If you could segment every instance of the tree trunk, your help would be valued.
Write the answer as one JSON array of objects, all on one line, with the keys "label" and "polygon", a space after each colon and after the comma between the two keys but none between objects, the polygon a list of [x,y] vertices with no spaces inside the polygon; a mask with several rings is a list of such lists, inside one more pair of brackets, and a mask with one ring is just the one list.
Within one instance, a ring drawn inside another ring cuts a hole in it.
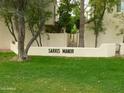
[{"label": "tree trunk", "polygon": [[29,49],[32,44],[36,39],[40,33],[40,31],[38,31],[34,37],[33,35],[33,37],[29,42],[26,47],[25,52],[27,55],[29,50]]},{"label": "tree trunk", "polygon": [[84,11],[84,0],[81,0],[80,3],[81,8],[80,6],[81,9],[80,12],[81,10],[80,15],[80,23],[79,36],[79,47],[84,47],[84,26],[85,22]]},{"label": "tree trunk", "polygon": [[[34,36],[36,32],[34,31],[33,26],[32,27],[29,23],[29,28],[32,35],[33,36]],[[34,41],[36,41],[38,48],[40,45],[37,39]]]},{"label": "tree trunk", "polygon": [[41,36],[41,32],[39,35],[39,42],[41,48],[42,45]]},{"label": "tree trunk", "polygon": [[29,49],[33,42],[34,42],[41,32],[42,30],[43,32],[44,27],[45,19],[43,18],[40,23],[39,27],[39,31],[36,32],[36,33],[29,42],[26,47],[25,52],[27,55],[29,50]]},{"label": "tree trunk", "polygon": [[19,28],[18,35],[18,60],[21,61],[26,60],[27,59],[27,55],[26,55],[24,47],[25,35],[25,20],[23,16],[19,16],[18,19],[18,24]]},{"label": "tree trunk", "polygon": [[98,45],[98,33],[96,31],[95,36],[95,49]]},{"label": "tree trunk", "polygon": [[15,41],[17,42],[17,40],[15,32],[13,22],[11,18],[10,21],[12,33],[12,37],[13,36]]},{"label": "tree trunk", "polygon": [[11,25],[11,28],[8,22],[7,24],[7,28],[8,28],[10,33],[16,42],[17,42],[17,40],[16,36],[14,32],[14,30]]},{"label": "tree trunk", "polygon": [[19,61],[23,61],[27,59],[27,55],[25,51],[25,43],[24,45],[25,41],[25,22],[24,13],[26,4],[26,0],[18,0],[17,3],[17,11],[18,9],[17,14],[18,22],[17,20],[18,24],[18,28],[17,26],[18,34],[18,59]]},{"label": "tree trunk", "polygon": [[123,36],[123,44],[124,42],[124,34]]},{"label": "tree trunk", "polygon": [[18,33],[19,29],[18,22],[18,16],[16,14],[14,17],[14,27],[17,33]]}]

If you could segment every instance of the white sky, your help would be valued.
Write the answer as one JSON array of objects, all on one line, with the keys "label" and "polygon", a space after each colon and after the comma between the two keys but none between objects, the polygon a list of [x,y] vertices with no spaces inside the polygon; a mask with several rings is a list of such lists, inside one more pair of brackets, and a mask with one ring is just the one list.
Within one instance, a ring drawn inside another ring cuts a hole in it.
[{"label": "white sky", "polygon": [[[85,5],[87,5],[89,1],[90,0],[85,0]],[[60,0],[57,0],[57,4],[59,4]]]}]

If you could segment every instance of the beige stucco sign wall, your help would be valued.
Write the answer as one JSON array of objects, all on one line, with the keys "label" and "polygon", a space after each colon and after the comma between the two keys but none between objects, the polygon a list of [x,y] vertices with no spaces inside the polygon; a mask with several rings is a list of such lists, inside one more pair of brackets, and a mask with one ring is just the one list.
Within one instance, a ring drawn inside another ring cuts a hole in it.
[{"label": "beige stucco sign wall", "polygon": [[[29,50],[28,55],[39,56],[58,56],[73,57],[110,57],[115,56],[115,52],[116,46],[115,44],[103,44],[98,48],[82,48],[66,47],[31,47]],[[13,44],[11,44],[11,50],[17,54],[18,54],[17,45],[17,43]]]}]

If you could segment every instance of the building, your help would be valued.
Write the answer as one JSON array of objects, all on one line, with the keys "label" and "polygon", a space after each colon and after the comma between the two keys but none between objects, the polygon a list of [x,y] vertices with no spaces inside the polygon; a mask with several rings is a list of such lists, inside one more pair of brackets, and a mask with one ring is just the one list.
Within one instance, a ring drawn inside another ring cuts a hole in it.
[{"label": "building", "polygon": [[[13,39],[8,30],[8,29],[4,23],[4,20],[2,19],[0,19],[0,50],[9,50],[10,48],[10,44],[13,40]],[[51,11],[52,15],[50,19],[46,22],[46,25],[54,25],[55,15],[55,4],[54,3],[56,2],[53,2],[49,5],[48,10]],[[30,33],[26,32],[26,34],[27,36],[25,37],[29,38],[28,34],[32,35]],[[26,40],[27,40],[27,39],[26,38]]]},{"label": "building", "polygon": [[[101,32],[100,33],[98,39],[98,46],[99,46],[103,43],[123,43],[124,33],[124,19],[123,15],[124,7],[124,0],[121,0],[121,1],[117,8],[115,8],[115,10],[111,13],[106,13],[104,19],[104,25],[105,31]],[[68,35],[66,33],[54,34],[49,34],[49,36],[45,33],[42,38],[43,40],[43,46],[58,46],[58,47],[62,46],[66,47],[67,45]],[[0,49],[10,49],[10,43],[12,40],[8,30],[1,19],[0,24]],[[85,46],[88,47],[93,47],[95,46],[94,41],[95,43],[95,36],[93,30],[89,29],[89,26],[86,26],[85,37]],[[54,4],[50,4],[52,5],[48,8],[52,11],[53,14],[51,15],[53,15],[51,19],[46,23],[49,25],[54,24],[55,16],[55,8]],[[30,34],[28,33],[26,37],[29,38],[30,38]],[[78,35],[76,35],[76,38],[78,38]],[[50,41],[48,38],[50,35]],[[36,45],[35,43],[32,45]],[[29,40],[27,39],[26,39],[27,41]],[[78,42],[78,39],[77,40]]]},{"label": "building", "polygon": [[[123,15],[124,17],[123,11],[124,13],[124,0],[121,0],[121,1],[115,8],[112,13],[110,13],[106,12],[104,18],[103,26],[105,30],[102,32],[100,32],[98,39],[98,46],[99,46],[103,43],[123,43],[124,35],[124,25],[123,20],[124,22],[124,18]],[[86,27],[85,36],[85,45],[89,47],[94,47],[94,44],[95,38],[93,30],[89,29],[87,28],[89,27]]]}]

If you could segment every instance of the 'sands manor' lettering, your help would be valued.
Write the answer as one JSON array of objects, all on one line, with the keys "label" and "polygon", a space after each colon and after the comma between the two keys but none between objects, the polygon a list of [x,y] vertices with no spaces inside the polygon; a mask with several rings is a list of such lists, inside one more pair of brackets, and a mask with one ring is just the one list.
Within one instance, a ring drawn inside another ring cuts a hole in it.
[{"label": "'sands manor' lettering", "polygon": [[60,49],[48,49],[49,53],[60,53]]},{"label": "'sands manor' lettering", "polygon": [[74,49],[62,49],[62,51],[59,49],[48,49],[48,53],[62,53],[60,52],[65,53],[70,53],[68,54],[74,53]]},{"label": "'sands manor' lettering", "polygon": [[74,49],[62,49],[62,53],[74,53]]}]

